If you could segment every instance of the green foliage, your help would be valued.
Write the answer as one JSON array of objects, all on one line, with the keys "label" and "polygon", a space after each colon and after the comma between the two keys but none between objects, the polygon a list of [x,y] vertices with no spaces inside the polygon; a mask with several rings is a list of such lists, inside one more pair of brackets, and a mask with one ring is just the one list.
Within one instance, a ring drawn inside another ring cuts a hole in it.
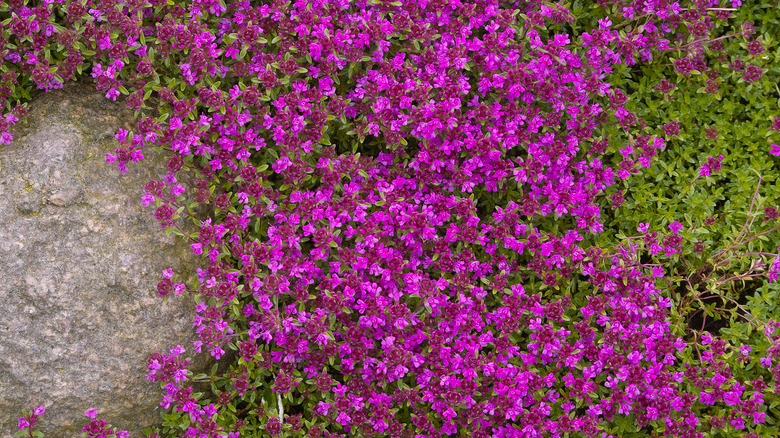
[{"label": "green foliage", "polygon": [[[770,130],[773,118],[780,115],[780,90],[776,87],[780,74],[780,52],[777,39],[778,9],[768,2],[744,4],[733,23],[735,34],[745,21],[755,25],[757,39],[763,42],[764,53],[753,55],[746,51],[746,38],[740,35],[723,39],[723,49],[715,50],[711,44],[703,44],[708,70],[683,76],[663,59],[615,72],[615,84],[624,83],[628,89],[630,106],[648,125],[643,131],[631,134],[651,134],[666,137],[666,148],[650,166],[609,190],[609,194],[625,193],[625,201],[617,208],[606,207],[605,231],[594,242],[607,248],[616,238],[623,242],[638,234],[637,229],[641,223],[649,223],[650,230],[669,235],[668,225],[676,220],[682,224],[683,251],[668,258],[660,254],[652,257],[646,250],[637,264],[662,264],[665,276],[658,280],[659,287],[673,301],[674,330],[689,343],[681,362],[693,364],[700,362],[701,335],[706,332],[719,335],[731,345],[726,364],[738,381],[773,380],[772,375],[757,362],[773,344],[765,334],[765,322],[780,320],[777,285],[764,279],[780,242],[776,219],[765,220],[764,207],[777,207],[780,193],[777,183],[779,159],[769,154],[769,143],[780,143],[780,133]],[[749,84],[730,66],[737,56],[746,63],[762,67],[765,75],[759,80]],[[765,401],[771,405],[766,423],[758,426],[755,432],[760,436],[776,436],[779,411],[774,407],[780,402],[776,397]],[[722,168],[708,176],[700,175],[700,168],[708,158],[723,155]],[[626,134],[615,128],[602,133],[615,140],[610,147],[619,148],[626,143]],[[706,433],[706,437],[743,436],[741,431],[726,427]],[[659,127],[673,121],[678,121],[680,134],[669,137]],[[667,95],[654,89],[665,78],[677,87]],[[738,349],[742,345],[752,346],[751,357],[744,361]],[[716,92],[706,90],[709,83],[718,83]],[[696,406],[704,413],[710,407]],[[679,52],[671,58],[678,58],[686,53]]]}]

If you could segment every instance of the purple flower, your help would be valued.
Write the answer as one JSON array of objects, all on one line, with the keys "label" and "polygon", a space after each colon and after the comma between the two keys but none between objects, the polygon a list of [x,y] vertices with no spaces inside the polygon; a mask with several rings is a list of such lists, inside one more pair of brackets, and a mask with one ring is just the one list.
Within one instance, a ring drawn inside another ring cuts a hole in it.
[{"label": "purple flower", "polygon": [[96,9],[92,8],[94,9],[89,9],[89,14],[91,14],[91,17],[89,17],[98,21],[101,21],[102,17],[102,10]]},{"label": "purple flower", "polygon": [[763,69],[753,65],[749,65],[743,74],[743,78],[747,83],[751,83],[756,81],[763,76]]},{"label": "purple flower", "polygon": [[185,188],[181,185],[174,185],[176,186],[171,187],[171,192],[172,196],[177,197],[181,196],[185,191]]},{"label": "purple flower", "polygon": [[703,164],[700,168],[700,176],[709,176],[713,172],[715,172],[721,169],[721,163],[724,157],[722,154],[718,157],[710,157],[707,159],[707,163]]},{"label": "purple flower", "polygon": [[186,351],[181,345],[177,345],[177,346],[170,350],[171,354],[175,357],[177,357],[184,353]]},{"label": "purple flower", "polygon": [[[155,201],[155,198],[153,194],[149,192],[145,192],[142,196],[142,203],[143,205],[148,207],[151,203]],[[113,162],[113,161],[114,160],[110,161]]]},{"label": "purple flower", "polygon": [[13,137],[10,133],[6,132],[2,132],[1,134],[0,132],[0,143],[7,144],[5,145],[10,145],[13,138]]},{"label": "purple flower", "polygon": [[182,120],[178,117],[172,117],[170,121],[170,129],[173,130],[179,129],[183,127]]},{"label": "purple flower", "polygon": [[323,401],[320,401],[315,409],[320,414],[324,416],[327,416],[330,409],[330,404],[327,403]]},{"label": "purple flower", "polygon": [[95,419],[98,412],[98,411],[91,406],[90,405],[90,409],[89,409],[85,412],[85,416],[89,417],[90,418]]},{"label": "purple flower", "polygon": [[116,97],[119,96],[120,92],[116,90],[116,89],[112,87],[106,94],[105,97],[108,98],[112,99],[112,101],[116,101]]},{"label": "purple flower", "polygon": [[677,221],[675,221],[669,225],[669,227],[672,231],[674,235],[678,235],[677,234],[681,228],[682,230],[683,226]]}]

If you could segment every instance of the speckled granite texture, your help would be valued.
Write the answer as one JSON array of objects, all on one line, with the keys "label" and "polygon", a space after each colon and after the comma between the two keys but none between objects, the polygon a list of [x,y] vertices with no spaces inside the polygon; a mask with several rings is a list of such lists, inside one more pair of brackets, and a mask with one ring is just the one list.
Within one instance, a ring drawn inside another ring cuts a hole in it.
[{"label": "speckled granite texture", "polygon": [[[161,400],[159,384],[145,382],[146,358],[154,351],[166,351],[179,343],[190,351],[193,339],[194,304],[191,295],[172,297],[166,305],[155,293],[161,270],[171,267],[187,276],[200,264],[180,238],[166,237],[154,218],[152,209],[143,207],[140,199],[145,183],[166,173],[164,158],[145,151],[144,165],[131,165],[125,176],[105,161],[105,155],[119,145],[113,136],[120,127],[130,129],[134,126],[132,112],[122,103],[109,101],[92,86],[75,84],[47,93],[31,103],[27,124],[16,125],[12,144],[0,148],[0,315],[0,437],[13,436],[21,410],[43,404],[47,411],[39,420],[40,430],[51,438],[79,436],[86,419],[83,414],[92,404],[109,423],[130,430],[133,436],[142,436],[140,429],[160,421],[156,408]],[[205,356],[194,356],[195,370],[208,366]]]}]

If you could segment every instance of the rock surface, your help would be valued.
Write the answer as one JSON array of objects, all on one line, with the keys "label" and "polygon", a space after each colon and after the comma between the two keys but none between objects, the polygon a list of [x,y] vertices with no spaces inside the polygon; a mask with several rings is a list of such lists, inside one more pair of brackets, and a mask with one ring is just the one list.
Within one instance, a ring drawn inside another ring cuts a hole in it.
[{"label": "rock surface", "polygon": [[191,295],[172,296],[166,305],[156,294],[156,284],[163,269],[170,267],[187,278],[199,264],[182,239],[166,236],[153,216],[153,210],[140,204],[145,183],[166,173],[164,157],[147,155],[141,165],[131,165],[125,175],[105,162],[105,154],[119,147],[114,135],[120,127],[133,128],[133,113],[122,103],[109,101],[91,85],[75,84],[45,94],[31,104],[27,122],[16,124],[12,145],[0,147],[0,316],[0,437],[12,437],[22,410],[43,404],[47,411],[39,420],[39,429],[51,438],[79,436],[87,420],[83,413],[92,405],[101,412],[99,417],[140,437],[142,428],[160,422],[159,411],[155,410],[161,400],[159,384],[146,382],[146,358],[155,351],[166,351],[179,344],[187,349],[195,371],[208,367],[206,355],[192,355],[194,304]]}]

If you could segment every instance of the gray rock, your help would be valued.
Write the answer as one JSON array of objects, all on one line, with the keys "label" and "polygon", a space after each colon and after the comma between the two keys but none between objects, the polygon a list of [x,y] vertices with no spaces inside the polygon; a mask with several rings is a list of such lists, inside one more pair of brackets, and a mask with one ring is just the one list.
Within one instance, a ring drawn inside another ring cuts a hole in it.
[{"label": "gray rock", "polygon": [[166,236],[153,216],[153,209],[141,205],[144,184],[165,174],[165,158],[146,151],[142,165],[131,165],[124,176],[104,158],[119,145],[113,136],[119,127],[133,128],[133,115],[123,102],[111,102],[89,85],[75,84],[45,94],[31,104],[27,123],[17,123],[11,146],[0,146],[0,315],[0,437],[13,436],[21,410],[43,405],[47,411],[39,420],[39,429],[51,438],[78,436],[87,420],[83,413],[92,405],[101,412],[99,417],[140,437],[142,428],[159,422],[160,387],[146,380],[146,358],[155,351],[167,351],[178,344],[188,349],[196,373],[210,365],[205,355],[192,355],[194,301],[190,295],[172,296],[166,305],[157,295],[156,286],[162,270],[171,267],[187,279],[202,262],[192,255],[183,239]]}]

